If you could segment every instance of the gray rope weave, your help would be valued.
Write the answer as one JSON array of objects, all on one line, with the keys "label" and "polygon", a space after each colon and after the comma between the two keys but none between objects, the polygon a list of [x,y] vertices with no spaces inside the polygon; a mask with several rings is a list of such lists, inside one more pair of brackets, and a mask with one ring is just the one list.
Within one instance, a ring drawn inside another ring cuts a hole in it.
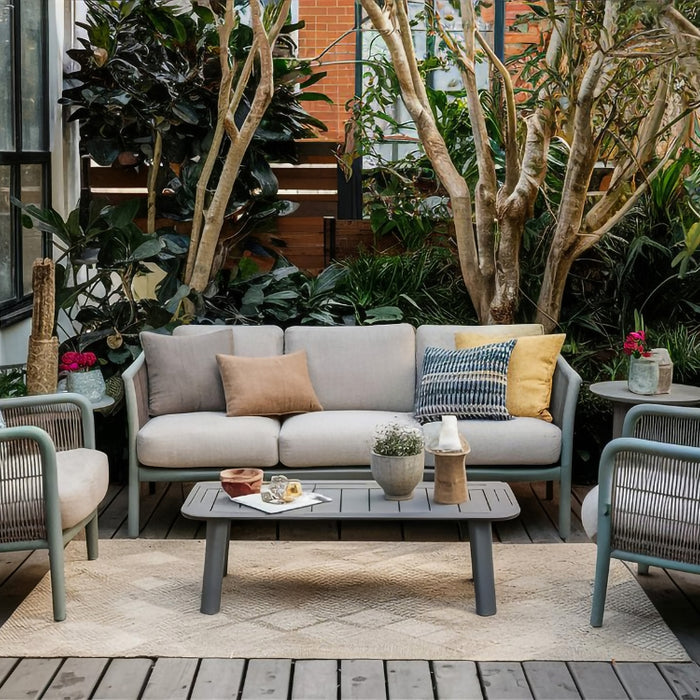
[{"label": "gray rope weave", "polygon": [[63,403],[23,407],[14,407],[2,409],[7,427],[14,427],[31,425],[45,430],[51,437],[57,451],[81,448],[84,444],[80,408],[73,404]]}]

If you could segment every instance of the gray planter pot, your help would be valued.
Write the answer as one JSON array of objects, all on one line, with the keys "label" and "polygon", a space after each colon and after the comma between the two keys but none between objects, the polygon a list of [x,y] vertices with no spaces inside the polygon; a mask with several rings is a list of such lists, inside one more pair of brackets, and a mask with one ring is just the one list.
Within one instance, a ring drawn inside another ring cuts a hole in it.
[{"label": "gray planter pot", "polygon": [[382,488],[387,500],[408,500],[412,498],[414,489],[423,478],[424,470],[424,452],[410,456],[392,456],[378,455],[371,452],[371,472],[373,477]]}]

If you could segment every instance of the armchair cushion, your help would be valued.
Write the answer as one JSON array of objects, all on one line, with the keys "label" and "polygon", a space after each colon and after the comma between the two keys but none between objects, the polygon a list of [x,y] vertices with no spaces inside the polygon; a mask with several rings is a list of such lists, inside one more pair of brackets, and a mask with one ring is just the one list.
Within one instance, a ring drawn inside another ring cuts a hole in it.
[{"label": "armchair cushion", "polygon": [[204,334],[178,337],[143,331],[140,335],[148,371],[149,393],[149,414],[154,416],[195,411],[222,411],[225,406],[225,397],[216,361],[216,353],[229,354],[233,353],[233,336],[230,329],[221,329]]},{"label": "armchair cushion", "polygon": [[109,468],[107,455],[97,450],[81,448],[56,453],[58,489],[62,526],[64,530],[70,528],[88,517],[98,506],[107,493],[109,481]]}]

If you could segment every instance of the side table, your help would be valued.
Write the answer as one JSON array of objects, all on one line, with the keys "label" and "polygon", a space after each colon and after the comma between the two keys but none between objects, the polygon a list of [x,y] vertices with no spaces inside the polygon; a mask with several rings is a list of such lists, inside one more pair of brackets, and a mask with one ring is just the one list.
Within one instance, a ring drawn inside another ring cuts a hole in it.
[{"label": "side table", "polygon": [[643,395],[630,392],[627,387],[627,380],[621,381],[608,381],[591,384],[589,388],[591,392],[613,402],[613,422],[612,437],[617,439],[621,434],[625,416],[632,406],[645,403],[682,406],[691,406],[700,404],[700,387],[672,383],[670,393],[649,395]]}]

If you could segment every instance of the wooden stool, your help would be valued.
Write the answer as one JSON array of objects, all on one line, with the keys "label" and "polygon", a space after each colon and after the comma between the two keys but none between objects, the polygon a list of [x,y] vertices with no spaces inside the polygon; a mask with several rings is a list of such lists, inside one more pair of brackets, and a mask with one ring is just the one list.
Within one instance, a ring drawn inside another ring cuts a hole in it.
[{"label": "wooden stool", "polygon": [[434,491],[433,500],[440,504],[456,504],[463,503],[469,500],[465,465],[466,455],[471,451],[468,443],[460,435],[463,451],[459,452],[454,451],[446,452],[428,448],[426,449],[435,456],[434,479]]}]

